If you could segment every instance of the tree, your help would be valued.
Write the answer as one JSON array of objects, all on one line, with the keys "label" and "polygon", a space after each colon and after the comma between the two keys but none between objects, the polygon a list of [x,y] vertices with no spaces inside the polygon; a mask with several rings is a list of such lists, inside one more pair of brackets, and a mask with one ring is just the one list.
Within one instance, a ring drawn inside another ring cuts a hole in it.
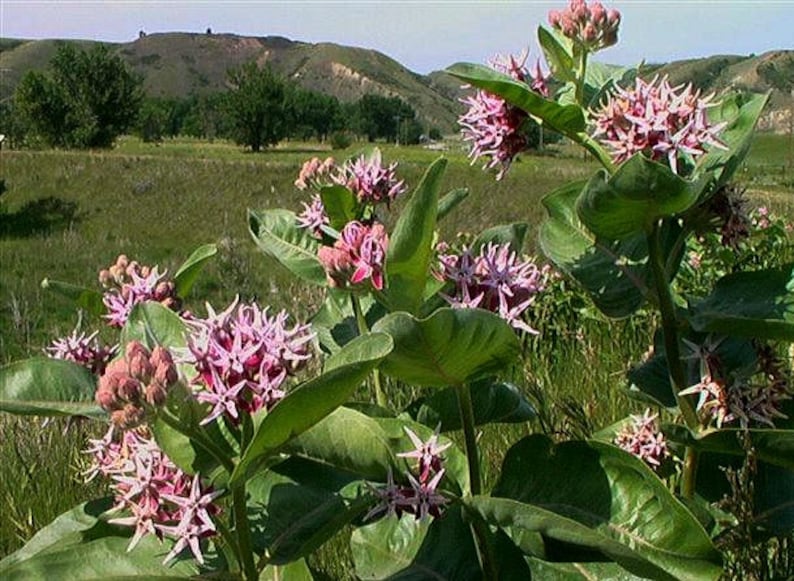
[{"label": "tree", "polygon": [[358,102],[358,107],[356,123],[358,131],[362,134],[371,142],[381,138],[387,141],[396,141],[405,134],[413,136],[416,132],[414,123],[416,116],[415,110],[397,97],[384,97],[372,94],[366,94]]},{"label": "tree", "polygon": [[98,45],[89,51],[77,50],[72,44],[61,44],[51,62],[47,73],[31,71],[25,75],[16,90],[15,101],[19,112],[28,122],[32,131],[49,145],[68,147],[110,147],[117,136],[131,128],[135,123],[143,96],[141,78],[131,73],[119,57],[111,54],[106,46]]},{"label": "tree", "polygon": [[238,68],[231,70],[228,74],[229,82],[232,88],[226,95],[226,105],[233,136],[238,143],[251,147],[252,151],[257,152],[263,147],[276,144],[286,136],[288,127],[286,104],[286,82],[267,66],[261,68],[254,62],[250,62]]}]

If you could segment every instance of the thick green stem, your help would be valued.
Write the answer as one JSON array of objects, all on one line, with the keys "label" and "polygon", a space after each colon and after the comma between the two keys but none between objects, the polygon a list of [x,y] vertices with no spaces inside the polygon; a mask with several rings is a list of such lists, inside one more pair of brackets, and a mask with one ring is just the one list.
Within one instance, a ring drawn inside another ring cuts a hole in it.
[{"label": "thick green stem", "polygon": [[[358,328],[359,334],[363,335],[369,332],[369,329],[365,319],[363,311],[358,297],[355,293],[351,293],[351,302]],[[388,402],[382,389],[380,378],[379,370],[375,369],[373,372],[373,383],[377,406],[388,408]]]},{"label": "thick green stem", "polygon": [[243,484],[233,488],[233,506],[235,527],[235,531],[237,538],[238,556],[245,580],[252,581],[258,579],[258,573],[255,563],[250,534],[250,527],[247,514],[246,493],[245,485]]},{"label": "thick green stem", "polygon": [[[685,370],[681,359],[678,326],[672,294],[668,281],[661,244],[661,233],[660,222],[656,221],[648,235],[649,261],[651,266],[662,322],[665,352],[669,374],[680,411],[688,427],[694,431],[700,430],[700,422],[691,401],[685,396],[681,396],[680,392],[688,387]],[[694,493],[697,463],[697,452],[688,446],[685,453],[685,462],[681,485],[681,492],[684,497],[691,499]]]},{"label": "thick green stem", "polygon": [[218,447],[207,437],[199,430],[186,426],[177,418],[166,411],[164,411],[157,415],[161,419],[171,428],[186,436],[191,440],[203,448],[230,474],[234,471],[234,464],[224,451]]},{"label": "thick green stem", "polygon": [[581,107],[586,109],[587,105],[584,101],[584,91],[586,83],[586,75],[588,52],[584,47],[580,47],[580,59],[579,59],[576,83],[576,93],[575,95],[576,101]]},{"label": "thick green stem", "polygon": [[[474,413],[469,385],[462,384],[456,388],[460,416],[464,434],[466,455],[468,460],[471,494],[477,495],[482,493],[482,486],[481,475],[475,428]],[[499,576],[487,525],[481,520],[475,517],[471,524],[475,535],[478,554],[484,578],[488,580],[496,580]]]}]

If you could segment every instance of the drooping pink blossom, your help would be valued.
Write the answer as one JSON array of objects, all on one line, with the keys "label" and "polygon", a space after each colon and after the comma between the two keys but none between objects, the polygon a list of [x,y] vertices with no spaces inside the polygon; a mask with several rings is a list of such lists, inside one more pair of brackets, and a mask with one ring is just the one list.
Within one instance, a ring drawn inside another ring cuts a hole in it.
[{"label": "drooping pink blossom", "polygon": [[[469,109],[458,119],[464,141],[469,142],[471,146],[469,156],[474,164],[481,157],[487,159],[482,169],[497,169],[497,180],[502,178],[516,156],[527,148],[529,141],[524,127],[530,117],[525,111],[506,102],[500,96],[478,89],[475,94],[460,100]],[[543,75],[539,60],[536,65],[534,74],[530,74],[525,65],[527,52],[518,57],[511,55],[494,57],[489,63],[492,68],[509,76],[517,81],[528,85],[532,90],[545,97],[548,95],[547,76]]]},{"label": "drooping pink blossom", "polygon": [[168,536],[177,542],[166,558],[167,563],[188,545],[198,561],[204,563],[199,540],[214,535],[216,530],[211,517],[219,513],[221,509],[213,502],[221,493],[201,484],[199,475],[191,477],[180,470],[159,447],[145,427],[120,431],[112,426],[103,438],[88,441],[91,447],[86,451],[94,457],[90,478],[100,475],[108,478],[116,502],[111,512],[123,514],[108,521],[113,524],[135,527],[135,531],[127,550],[131,551],[145,535],[154,535],[161,539]]},{"label": "drooping pink blossom", "polygon": [[195,366],[197,375],[192,381],[198,401],[211,404],[211,410],[201,423],[207,423],[222,416],[237,422],[242,412],[253,413],[263,408],[270,409],[285,396],[284,382],[301,368],[311,356],[309,344],[313,337],[308,325],[289,325],[289,316],[284,310],[270,317],[267,308],[262,309],[255,303],[239,305],[239,297],[224,311],[217,313],[207,304],[209,316],[205,319],[194,319],[189,322],[191,330],[188,340],[188,348],[184,361]]},{"label": "drooping pink blossom", "polygon": [[549,22],[554,29],[559,30],[562,34],[587,50],[593,52],[614,45],[617,41],[617,35],[621,17],[619,12],[613,9],[607,10],[599,1],[594,1],[588,6],[586,0],[569,0],[568,6],[561,11],[555,10],[550,11],[548,15]]},{"label": "drooping pink blossom", "polygon": [[654,469],[658,468],[663,460],[670,455],[664,435],[659,429],[658,421],[658,414],[652,414],[650,409],[646,409],[642,415],[631,415],[631,421],[614,437],[614,443],[621,448],[643,460]]},{"label": "drooping pink blossom", "polygon": [[496,313],[515,328],[534,334],[538,333],[521,318],[533,302],[537,294],[544,290],[550,275],[550,268],[546,266],[539,268],[532,260],[521,260],[508,244],[500,244],[489,243],[480,249],[476,255],[467,247],[459,254],[448,252],[445,245],[441,246],[439,253],[440,266],[437,276],[442,280],[454,282],[454,293],[443,296],[451,306],[458,308],[482,308]]},{"label": "drooping pink blossom", "polygon": [[368,281],[377,290],[382,290],[384,282],[383,272],[388,242],[388,236],[383,225],[377,222],[369,225],[356,221],[347,223],[333,247],[321,247],[317,255],[326,272],[331,286],[357,285]]},{"label": "drooping pink blossom", "polygon": [[[713,95],[702,97],[691,85],[671,87],[666,76],[647,82],[637,77],[634,88],[628,89],[618,88],[602,108],[594,112],[595,131],[593,135],[609,149],[614,161],[619,164],[640,153],[655,161],[666,161],[673,172],[683,174],[694,165],[694,160],[706,153],[708,147],[727,148],[717,137],[725,127],[725,123],[712,124],[708,119],[707,108],[714,106]],[[683,161],[686,167],[681,167]]]},{"label": "drooping pink blossom", "polygon": [[69,336],[56,339],[44,350],[49,357],[71,361],[87,368],[96,375],[101,375],[116,352],[118,346],[105,347],[100,345],[97,331],[87,336],[75,329]]}]

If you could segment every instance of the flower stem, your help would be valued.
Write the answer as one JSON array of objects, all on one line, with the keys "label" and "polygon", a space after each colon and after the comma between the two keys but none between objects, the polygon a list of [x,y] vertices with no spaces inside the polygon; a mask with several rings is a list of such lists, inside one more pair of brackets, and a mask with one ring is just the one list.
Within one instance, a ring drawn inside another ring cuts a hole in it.
[{"label": "flower stem", "polygon": [[250,581],[258,579],[258,574],[254,559],[250,535],[250,527],[247,515],[246,493],[245,484],[242,484],[233,488],[233,505],[235,528],[239,553],[238,557],[244,574],[244,578]]},{"label": "flower stem", "polygon": [[[471,495],[477,495],[482,493],[482,485],[479,458],[476,439],[474,415],[470,389],[469,385],[463,384],[456,387],[460,416],[464,434],[466,455],[468,460]],[[471,524],[475,535],[478,554],[484,578],[488,580],[497,580],[498,572],[493,554],[493,550],[487,525],[476,516]]]},{"label": "flower stem", "polygon": [[203,433],[199,430],[185,425],[177,418],[168,412],[164,411],[157,416],[162,419],[169,427],[182,434],[206,450],[213,458],[220,465],[230,474],[234,471],[234,462],[229,458],[225,452],[218,447]]},{"label": "flower stem", "polygon": [[[360,336],[370,332],[358,297],[355,293],[351,293],[351,302]],[[373,382],[376,400],[377,405],[384,408],[388,408],[388,402],[382,389],[380,378],[380,374],[378,369],[373,369]]]},{"label": "flower stem", "polygon": [[[695,410],[690,400],[678,394],[687,387],[686,374],[681,360],[678,327],[672,295],[666,272],[661,244],[661,221],[656,221],[648,235],[649,260],[652,271],[661,316],[666,359],[669,373],[678,405],[685,422],[690,429],[696,431],[701,427]],[[690,498],[694,495],[697,461],[696,451],[688,446],[685,453],[685,462],[681,485],[681,492],[684,497]]]},{"label": "flower stem", "polygon": [[584,90],[586,83],[586,75],[588,54],[588,50],[582,46],[578,65],[576,89],[575,97],[576,101],[582,108],[586,108],[587,104],[584,101]]}]

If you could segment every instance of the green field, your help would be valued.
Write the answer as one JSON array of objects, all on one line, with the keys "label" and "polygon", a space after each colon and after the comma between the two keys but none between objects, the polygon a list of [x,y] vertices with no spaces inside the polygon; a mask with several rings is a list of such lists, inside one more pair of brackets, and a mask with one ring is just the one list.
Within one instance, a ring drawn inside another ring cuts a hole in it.
[{"label": "green field", "polygon": [[[36,354],[53,338],[69,333],[80,320],[70,303],[40,286],[45,277],[96,287],[96,274],[122,252],[144,264],[156,264],[172,270],[198,245],[215,242],[221,250],[192,292],[191,306],[202,313],[205,299],[221,307],[238,295],[290,311],[301,319],[309,316],[320,300],[319,292],[294,280],[279,266],[260,255],[247,232],[245,208],[299,208],[304,195],[291,186],[304,159],[331,154],[308,144],[289,144],[254,156],[230,144],[176,141],[154,146],[129,138],[109,152],[1,151],[0,178],[5,179],[7,190],[0,199],[0,364]],[[647,325],[630,320],[609,324],[601,320],[580,318],[572,311],[557,316],[545,335],[526,341],[526,366],[509,378],[527,391],[545,414],[542,424],[487,430],[482,441],[490,466],[498,466],[507,442],[534,429],[573,435],[591,425],[600,427],[639,408],[624,396],[626,365],[646,350],[649,340]],[[76,423],[63,432],[66,424],[56,421],[42,429],[40,420],[11,418],[0,416],[0,500],[4,516],[0,521],[0,557],[14,550],[39,527],[80,500],[95,495],[99,484],[83,485],[79,471],[86,463],[79,451],[92,427]],[[501,183],[470,164],[457,143],[443,154],[450,159],[444,190],[468,186],[471,196],[441,223],[441,236],[449,240],[461,231],[475,231],[497,223],[527,221],[535,229],[544,216],[539,199],[561,183],[593,173],[597,164],[558,148],[543,156],[523,156]],[[794,175],[786,136],[760,135],[741,174],[754,202],[769,205],[777,213],[794,218]],[[416,148],[384,146],[384,161],[400,161],[398,172],[410,187],[418,182],[424,169],[439,153]],[[356,153],[353,149],[333,153],[338,160]],[[329,570],[342,565],[326,564],[321,555],[318,565]],[[85,321],[84,328],[99,328],[101,321]]]}]

